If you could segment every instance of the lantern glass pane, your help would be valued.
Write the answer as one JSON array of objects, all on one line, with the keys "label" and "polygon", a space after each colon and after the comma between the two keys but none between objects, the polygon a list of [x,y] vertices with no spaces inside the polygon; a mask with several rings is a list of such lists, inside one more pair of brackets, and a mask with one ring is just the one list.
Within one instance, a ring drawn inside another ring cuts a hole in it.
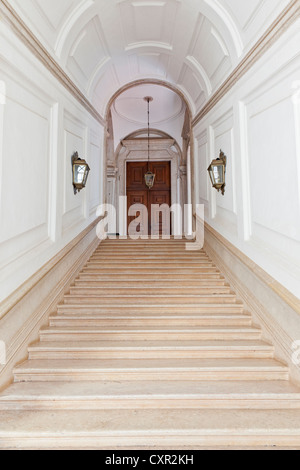
[{"label": "lantern glass pane", "polygon": [[146,185],[150,188],[152,188],[154,184],[155,176],[153,173],[146,173],[145,175],[145,179]]},{"label": "lantern glass pane", "polygon": [[89,170],[90,171],[88,167],[86,167],[85,172],[84,178],[83,181],[83,185],[86,186],[87,180],[89,174]]},{"label": "lantern glass pane", "polygon": [[81,184],[83,183],[86,169],[86,167],[87,166],[83,165],[76,164],[74,167],[74,183],[77,184]]},{"label": "lantern glass pane", "polygon": [[219,166],[214,166],[212,167],[214,182],[215,180],[215,184],[222,184],[224,183],[223,172],[223,166],[221,165],[217,165]]}]

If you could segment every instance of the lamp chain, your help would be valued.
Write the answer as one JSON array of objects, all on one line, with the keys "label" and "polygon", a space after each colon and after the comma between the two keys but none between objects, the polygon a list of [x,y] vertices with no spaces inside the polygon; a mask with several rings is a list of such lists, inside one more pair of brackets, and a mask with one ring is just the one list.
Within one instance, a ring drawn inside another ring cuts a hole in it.
[{"label": "lamp chain", "polygon": [[150,169],[150,99],[148,98],[148,130],[148,172]]}]

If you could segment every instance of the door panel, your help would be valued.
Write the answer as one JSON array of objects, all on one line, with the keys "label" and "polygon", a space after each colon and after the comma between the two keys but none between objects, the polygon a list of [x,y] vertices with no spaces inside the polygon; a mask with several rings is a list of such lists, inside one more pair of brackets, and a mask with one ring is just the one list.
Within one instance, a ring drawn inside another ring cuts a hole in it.
[{"label": "door panel", "polygon": [[136,162],[132,163],[128,163],[127,166],[127,191],[133,191],[138,190],[136,191],[146,190],[147,188],[145,184],[144,176],[148,169],[147,163],[143,162]]},{"label": "door panel", "polygon": [[[127,194],[127,203],[128,225],[128,234],[131,235],[129,228],[147,236],[149,228],[148,213],[142,210],[140,211],[135,210],[133,206],[137,205],[141,205],[147,209],[148,209],[148,198],[147,191],[128,191]],[[135,225],[133,222],[138,218]],[[132,214],[131,216],[130,209],[131,207]]]},{"label": "door panel", "polygon": [[150,165],[150,170],[156,175],[155,180],[155,186],[152,191],[170,191],[171,187],[170,162],[152,162]]},{"label": "door panel", "polygon": [[151,209],[149,215],[150,219],[149,222],[151,234],[156,235],[170,235],[171,231],[170,222],[171,224],[170,203],[170,191],[156,191],[154,192],[150,192],[150,203]]},{"label": "door panel", "polygon": [[144,176],[148,169],[148,162],[127,162],[127,195],[128,211],[133,204],[142,204],[148,209],[148,225],[146,222],[145,214],[137,213],[137,216],[132,215],[128,216],[128,226],[134,227],[134,221],[138,216],[140,223],[136,231],[140,231],[144,234],[149,234],[160,235],[166,231],[169,231],[171,217],[166,207],[163,212],[156,206],[167,205],[169,208],[171,204],[171,171],[170,162],[150,162],[149,167],[151,171],[155,174],[155,182],[153,187],[149,190],[146,186]]}]

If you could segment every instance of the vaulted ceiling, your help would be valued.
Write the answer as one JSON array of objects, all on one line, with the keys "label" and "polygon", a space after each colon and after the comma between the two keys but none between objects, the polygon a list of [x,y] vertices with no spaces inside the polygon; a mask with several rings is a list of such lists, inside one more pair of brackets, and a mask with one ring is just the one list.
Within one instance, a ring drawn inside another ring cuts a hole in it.
[{"label": "vaulted ceiling", "polygon": [[[169,83],[181,91],[189,104],[192,114],[195,115],[224,80],[288,3],[288,0],[50,0],[9,0],[12,5],[33,32],[99,112],[104,117],[109,99],[124,85],[137,80],[159,80]],[[118,102],[118,112],[122,114],[122,102]]]}]

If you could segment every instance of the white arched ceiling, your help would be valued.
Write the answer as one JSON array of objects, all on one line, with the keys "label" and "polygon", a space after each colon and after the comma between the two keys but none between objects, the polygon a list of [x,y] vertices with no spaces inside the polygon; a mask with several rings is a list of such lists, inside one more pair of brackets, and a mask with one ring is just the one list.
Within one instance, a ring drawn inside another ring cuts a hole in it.
[{"label": "white arched ceiling", "polygon": [[101,114],[105,114],[107,104],[114,93],[128,83],[137,80],[161,80],[176,86],[185,96],[190,105],[192,113],[196,114],[267,28],[287,5],[290,0],[50,0],[10,0],[10,2],[27,24]]},{"label": "white arched ceiling", "polygon": [[186,110],[186,106],[181,97],[173,91],[160,85],[154,84],[141,84],[128,89],[116,97],[115,101],[112,104],[111,108],[114,132],[114,143],[116,148],[122,139],[138,130],[147,128],[148,122],[148,105],[144,98],[150,96],[154,99],[150,104],[150,127],[153,129],[158,129],[173,137],[181,147],[182,139],[182,131],[185,119]]}]

